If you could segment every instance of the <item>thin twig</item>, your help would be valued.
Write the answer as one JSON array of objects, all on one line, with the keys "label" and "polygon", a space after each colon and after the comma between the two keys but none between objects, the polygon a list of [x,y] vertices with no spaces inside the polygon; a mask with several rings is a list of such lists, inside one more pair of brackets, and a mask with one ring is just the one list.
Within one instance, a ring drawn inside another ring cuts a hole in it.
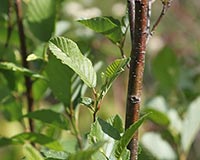
[{"label": "thin twig", "polygon": [[[15,7],[17,18],[18,31],[19,31],[20,46],[22,59],[22,63],[23,67],[28,68],[29,68],[28,63],[26,60],[27,53],[26,44],[26,40],[24,31],[22,11],[22,4],[21,0],[15,0]],[[34,109],[33,103],[32,90],[32,83],[30,77],[26,76],[25,76],[26,94],[27,103],[28,107],[28,112],[32,112]],[[32,119],[29,119],[29,128],[30,132],[33,132],[34,130],[34,124]]]},{"label": "thin twig", "polygon": [[72,127],[74,132],[74,134],[77,140],[79,149],[83,149],[82,139],[80,135],[79,128],[78,130],[78,125],[76,121],[76,119],[74,113],[73,107],[72,106],[66,110],[66,113],[69,118],[71,122]]},{"label": "thin twig", "polygon": [[151,30],[150,35],[151,37],[153,35],[158,26],[161,21],[161,20],[164,16],[171,4],[172,0],[168,0],[165,4],[165,1],[162,2],[163,7],[162,8],[160,15],[157,20],[153,26]]}]

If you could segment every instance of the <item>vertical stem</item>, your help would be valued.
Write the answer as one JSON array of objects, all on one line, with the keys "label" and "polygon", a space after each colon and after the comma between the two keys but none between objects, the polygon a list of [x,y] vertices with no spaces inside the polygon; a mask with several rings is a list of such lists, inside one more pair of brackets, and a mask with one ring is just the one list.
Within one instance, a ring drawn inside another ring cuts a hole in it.
[{"label": "vertical stem", "polygon": [[[26,46],[26,42],[23,23],[22,20],[22,4],[21,0],[15,0],[15,9],[17,17],[17,21],[19,37],[20,41],[20,47],[22,59],[22,63],[23,67],[28,68],[29,68],[28,63],[26,60],[27,52]],[[34,108],[33,104],[32,89],[32,83],[30,77],[25,76],[26,94],[27,103],[28,107],[28,112],[32,112]],[[29,119],[29,127],[30,132],[32,132],[34,131],[34,127],[33,120],[31,119]]]},{"label": "vertical stem", "polygon": [[[137,121],[139,119],[139,115],[141,99],[142,90],[143,76],[145,61],[146,44],[147,34],[147,8],[148,0],[128,0],[128,7],[129,17],[130,27],[132,46],[131,55],[130,70],[129,74],[128,91],[127,97],[126,112],[126,123],[125,125],[126,129],[133,123]],[[136,132],[128,147],[131,153],[131,160],[137,160],[138,154],[138,132]]]}]

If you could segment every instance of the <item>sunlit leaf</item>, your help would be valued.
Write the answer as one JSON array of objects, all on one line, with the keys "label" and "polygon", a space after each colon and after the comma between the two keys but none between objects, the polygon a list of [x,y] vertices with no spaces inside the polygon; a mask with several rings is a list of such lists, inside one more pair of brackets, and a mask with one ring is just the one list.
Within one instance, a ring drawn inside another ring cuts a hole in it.
[{"label": "sunlit leaf", "polygon": [[32,146],[30,144],[26,144],[23,146],[23,150],[24,156],[25,156],[27,160],[44,160],[44,159],[38,150],[37,150]]},{"label": "sunlit leaf", "polygon": [[104,35],[109,39],[115,43],[120,42],[122,38],[123,34],[121,30],[121,26],[119,21],[111,17],[95,17],[95,18],[79,20],[79,22],[93,30],[98,33],[100,33]]},{"label": "sunlit leaf", "polygon": [[112,64],[108,66],[105,72],[105,73],[102,74],[102,77],[104,81],[104,84],[102,85],[99,98],[101,99],[105,96],[112,84],[114,80],[118,77],[121,72],[123,72],[125,67],[126,67],[130,60],[129,58],[122,58],[124,59],[119,59],[115,60]]},{"label": "sunlit leaf", "polygon": [[66,152],[62,151],[58,151],[46,149],[42,149],[41,151],[46,158],[57,159],[62,160],[66,160],[68,158],[68,154]]},{"label": "sunlit leaf", "polygon": [[49,42],[49,48],[52,54],[64,64],[70,67],[73,71],[77,73],[84,82],[84,83],[88,85],[88,87],[95,87],[96,85],[96,74],[90,60],[84,56],[83,56],[75,42],[72,41],[72,40],[62,37],[54,37],[56,38],[52,38]]},{"label": "sunlit leaf", "polygon": [[33,72],[33,71],[30,70],[26,68],[17,66],[17,65],[11,62],[1,62],[0,65],[0,69],[7,70],[11,71],[16,72],[22,73],[28,76],[30,76],[34,78],[40,78],[45,79],[43,76]]}]

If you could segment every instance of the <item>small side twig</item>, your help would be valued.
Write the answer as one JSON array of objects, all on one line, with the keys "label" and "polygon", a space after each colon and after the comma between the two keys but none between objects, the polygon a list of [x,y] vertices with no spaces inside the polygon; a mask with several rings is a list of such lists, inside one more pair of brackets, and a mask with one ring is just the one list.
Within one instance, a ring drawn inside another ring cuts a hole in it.
[{"label": "small side twig", "polygon": [[[26,40],[24,30],[22,14],[22,4],[21,0],[15,0],[15,8],[17,19],[18,30],[20,43],[20,47],[22,59],[22,63],[23,67],[28,68],[29,68],[28,62],[26,60],[27,53],[26,42],[25,42]],[[30,78],[31,77],[25,76],[24,79],[25,77],[26,93],[27,104],[28,108],[28,112],[32,112],[34,109],[33,103],[32,90],[32,82]],[[32,119],[29,119],[29,131],[32,132],[34,131],[34,123]]]},{"label": "small side twig", "polygon": [[75,136],[77,140],[79,149],[82,149],[83,148],[82,139],[78,128],[78,124],[76,123],[76,119],[74,113],[73,107],[72,106],[66,110],[66,113],[70,120],[74,133]]},{"label": "small side twig", "polygon": [[158,18],[152,28],[150,34],[150,36],[152,36],[157,28],[161,20],[164,16],[168,9],[171,5],[172,0],[167,0],[169,1],[162,1],[163,6],[160,14]]}]

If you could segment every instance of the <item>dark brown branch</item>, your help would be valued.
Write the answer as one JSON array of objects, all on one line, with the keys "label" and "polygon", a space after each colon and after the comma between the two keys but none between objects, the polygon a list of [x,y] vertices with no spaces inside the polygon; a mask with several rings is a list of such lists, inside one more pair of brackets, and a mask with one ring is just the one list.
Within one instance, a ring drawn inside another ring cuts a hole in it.
[{"label": "dark brown branch", "polygon": [[[131,55],[130,70],[129,74],[128,91],[126,109],[126,126],[125,124],[126,130],[130,125],[135,122],[139,119],[139,115],[141,99],[142,90],[143,76],[145,61],[146,42],[147,36],[147,8],[148,0],[128,0],[128,5],[129,17],[132,46]],[[136,132],[132,140],[128,146],[129,151],[130,149],[131,155],[131,160],[136,160],[138,155],[138,132]],[[135,15],[134,17],[134,13],[135,11]]]},{"label": "dark brown branch", "polygon": [[[20,43],[20,47],[22,59],[22,63],[23,67],[28,68],[29,68],[28,63],[26,60],[27,55],[26,42],[23,23],[22,20],[22,4],[21,0],[15,0],[15,7],[17,18],[18,31],[19,35]],[[34,108],[33,105],[32,88],[32,83],[30,77],[25,76],[26,94],[28,108],[28,112],[32,112]],[[33,120],[31,119],[29,119],[29,123],[30,131],[32,132],[34,131],[34,127]]]}]

